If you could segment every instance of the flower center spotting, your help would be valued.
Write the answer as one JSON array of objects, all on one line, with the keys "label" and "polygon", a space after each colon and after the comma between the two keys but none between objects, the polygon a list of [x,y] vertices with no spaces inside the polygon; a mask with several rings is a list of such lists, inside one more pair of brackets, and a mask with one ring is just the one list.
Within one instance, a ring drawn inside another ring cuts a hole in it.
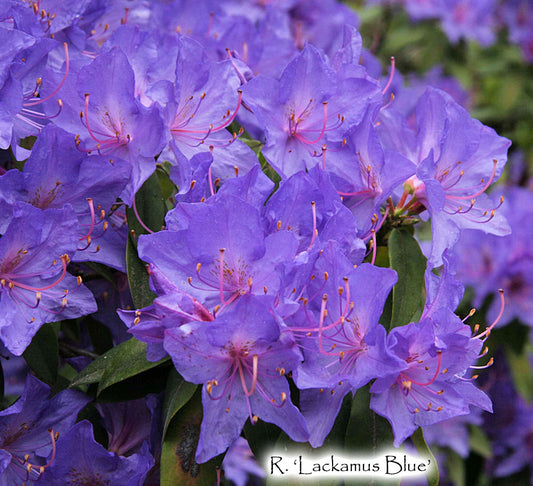
[{"label": "flower center spotting", "polygon": [[[218,258],[214,259],[212,264],[204,265],[199,262],[196,266],[196,280],[199,284],[193,283],[193,277],[188,278],[189,285],[197,290],[208,291],[218,291],[220,298],[220,305],[224,308],[240,296],[252,292],[253,281],[250,269],[247,262],[239,257],[232,259],[228,258],[227,252],[225,248],[220,248]],[[220,306],[216,306],[215,313],[220,309]],[[231,292],[231,296],[227,297],[227,292]],[[207,266],[206,270],[202,269]]]},{"label": "flower center spotting", "polygon": [[[21,248],[14,257],[8,259],[4,258],[0,263],[0,292],[7,291],[10,297],[16,304],[20,311],[24,316],[27,322],[31,323],[35,321],[35,317],[29,317],[27,312],[38,308],[52,314],[60,314],[63,309],[67,306],[68,289],[59,290],[58,286],[63,281],[67,274],[67,266],[70,260],[67,254],[60,256],[60,262],[54,259],[47,268],[33,272],[17,272],[16,269],[23,261],[24,257],[29,251]],[[57,275],[54,281],[46,285],[39,286],[31,285],[35,278],[44,279],[48,279],[47,274],[51,274],[58,273],[58,263],[61,263],[61,273]],[[60,303],[61,309],[57,311],[44,306],[41,302],[43,296]],[[77,278],[78,286],[82,284],[82,279],[79,275]]]},{"label": "flower center spotting", "polygon": [[[97,128],[89,120],[89,112],[90,94],[86,93],[84,97],[85,99],[84,110],[80,112],[80,119],[90,136],[96,143],[95,149],[91,149],[85,150],[89,153],[93,150],[97,150],[99,154],[108,154],[123,146],[131,143],[132,137],[127,131],[120,115],[115,113],[111,113],[105,106],[103,112],[98,108],[95,110],[98,115],[99,124]],[[76,135],[76,143],[79,148],[81,142],[78,135]]]},{"label": "flower center spotting", "polygon": [[[261,353],[254,352],[255,342],[236,343],[230,342],[225,346],[227,367],[221,377],[208,380],[206,384],[206,390],[209,396],[213,400],[219,400],[226,397],[228,401],[225,411],[229,414],[231,407],[231,401],[234,394],[234,385],[237,380],[245,397],[251,422],[256,424],[258,417],[253,413],[249,398],[256,393],[257,393],[275,407],[282,407],[287,398],[285,391],[281,393],[279,400],[268,395],[261,383],[262,378],[270,380],[274,377],[282,377],[285,373],[284,368],[276,368],[274,373],[269,370],[259,368]],[[218,395],[216,391],[217,388],[221,391]]]}]

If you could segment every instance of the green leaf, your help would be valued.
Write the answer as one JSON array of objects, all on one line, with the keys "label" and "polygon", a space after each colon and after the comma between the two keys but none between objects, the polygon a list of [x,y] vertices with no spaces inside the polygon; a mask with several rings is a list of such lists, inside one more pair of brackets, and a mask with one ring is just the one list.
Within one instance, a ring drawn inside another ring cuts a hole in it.
[{"label": "green leaf", "polygon": [[[370,409],[370,400],[371,396],[369,392],[370,386],[368,385],[358,389],[353,400],[350,417],[346,430],[345,445],[345,450],[349,452],[356,457],[359,455],[364,457],[378,453],[383,450],[391,451],[396,449],[393,444],[393,435],[391,427],[387,420],[380,416]],[[393,482],[375,477],[366,479],[359,478],[345,479],[345,486],[357,485],[380,486],[390,486],[397,485],[399,482]]]},{"label": "green leaf", "polygon": [[49,385],[53,385],[56,383],[58,374],[58,341],[59,323],[49,323],[43,325],[35,335],[30,344],[22,354],[27,364],[39,379]]},{"label": "green leaf", "polygon": [[137,212],[142,222],[138,219],[133,208],[127,208],[126,213],[130,233],[126,250],[126,259],[128,278],[134,304],[136,308],[142,308],[151,304],[156,296],[149,288],[149,277],[144,263],[139,258],[136,249],[138,235],[150,233],[143,226],[143,224],[153,232],[161,230],[165,222],[166,206],[158,176],[155,171],[137,193],[135,197]]},{"label": "green leaf", "polygon": [[216,483],[216,468],[221,462],[221,455],[204,464],[196,464],[195,455],[199,436],[202,417],[201,391],[199,387],[193,397],[170,422],[163,442],[161,456],[161,471],[160,486],[211,486]]},{"label": "green leaf", "polygon": [[252,426],[251,422],[248,419],[243,429],[245,438],[246,438],[255,457],[261,459],[276,443],[280,437],[281,431],[277,426],[260,420]]},{"label": "green leaf", "polygon": [[161,196],[165,201],[175,194],[177,191],[176,185],[172,182],[166,169],[165,170],[166,162],[161,166],[157,166],[156,173],[161,190]]},{"label": "green leaf", "polygon": [[127,242],[126,253],[127,275],[134,306],[138,309],[150,306],[156,296],[150,288],[149,281],[149,275],[145,263],[139,259],[132,235],[130,235]]},{"label": "green leaf", "polygon": [[85,318],[86,327],[95,353],[100,355],[104,353],[113,348],[113,339],[110,331],[108,327],[98,321],[94,319],[89,316]]},{"label": "green leaf", "polygon": [[492,446],[490,441],[486,435],[480,427],[473,425],[469,426],[470,432],[470,448],[472,451],[485,458],[490,458],[492,455]]},{"label": "green leaf", "polygon": [[533,373],[530,365],[528,348],[527,346],[519,353],[512,349],[510,345],[505,345],[504,348],[506,357],[508,361],[513,382],[517,390],[526,401],[530,403],[533,398]]},{"label": "green leaf", "polygon": [[[163,363],[156,367],[142,372],[110,386],[104,389],[98,396],[98,402],[120,402],[145,398],[148,394],[159,393],[164,390],[169,372],[171,368],[171,363]],[[95,386],[93,385],[93,391]]]},{"label": "green leaf", "polygon": [[[111,349],[84,368],[72,382],[71,387],[91,384],[101,382],[106,374],[107,387],[116,382],[116,378],[120,376],[125,379],[134,375],[153,368],[168,360],[169,357],[154,363],[146,361],[146,344],[140,342],[134,338],[131,339]],[[118,365],[119,369],[112,369]]]},{"label": "green leaf", "polygon": [[407,324],[411,322],[416,313],[423,309],[425,297],[424,275],[426,268],[426,259],[422,253],[417,241],[407,230],[394,228],[389,238],[389,254],[391,267],[398,273],[398,281],[392,291],[392,315],[390,328]]},{"label": "green leaf", "polygon": [[446,468],[448,476],[455,486],[467,486],[466,481],[465,460],[454,451],[450,450],[447,455]]},{"label": "green leaf", "polygon": [[163,408],[163,423],[164,427],[163,432],[163,438],[165,435],[168,427],[172,419],[188,402],[192,397],[198,386],[198,385],[187,382],[181,376],[175,369],[172,369],[169,374],[166,387]]},{"label": "green leaf", "polygon": [[[135,199],[138,214],[143,224],[153,232],[160,231],[165,222],[166,208],[162,190],[157,173],[155,171],[145,182],[136,194]],[[133,208],[127,208],[127,217],[129,229],[134,230],[136,235],[145,234],[149,233],[143,226],[135,214]]]},{"label": "green leaf", "polygon": [[419,427],[412,436],[411,438],[418,452],[421,456],[426,457],[431,461],[431,464],[427,471],[426,475],[428,482],[428,486],[438,486],[439,482],[439,471],[437,462],[433,454],[427,444],[424,438],[422,429],[423,428]]},{"label": "green leaf", "polygon": [[121,348],[119,352],[115,352],[110,358],[105,360],[105,367],[98,388],[98,395],[107,388],[115,384],[126,380],[134,376],[156,367],[170,359],[167,357],[155,362],[151,362],[146,359],[146,344],[133,338],[116,347],[115,349]]}]

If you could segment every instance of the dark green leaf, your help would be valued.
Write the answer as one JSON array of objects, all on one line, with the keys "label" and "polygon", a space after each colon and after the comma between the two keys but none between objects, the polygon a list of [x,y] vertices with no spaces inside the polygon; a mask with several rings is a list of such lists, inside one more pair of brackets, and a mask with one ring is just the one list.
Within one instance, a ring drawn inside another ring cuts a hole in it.
[{"label": "dark green leaf", "polygon": [[[359,455],[364,457],[377,454],[381,451],[386,450],[390,451],[395,449],[393,445],[393,435],[391,427],[387,420],[373,412],[370,408],[370,400],[369,385],[368,385],[357,390],[356,394],[353,400],[350,417],[346,431],[345,446],[345,450],[355,456]],[[345,485],[391,486],[399,483],[388,480],[382,480],[378,478],[358,479],[345,479]]]},{"label": "dark green leaf", "polygon": [[508,345],[504,346],[513,382],[517,390],[520,394],[527,402],[531,402],[533,399],[533,374],[529,359],[530,354],[528,349],[526,346],[519,354]]},{"label": "dark green leaf", "polygon": [[130,232],[126,252],[126,257],[128,280],[135,308],[142,308],[151,304],[156,295],[149,289],[149,279],[145,263],[139,259],[136,249],[138,235],[149,233],[144,226],[155,232],[160,231],[165,222],[166,206],[158,176],[155,172],[143,185],[135,197],[137,212],[141,221],[137,217],[133,208],[128,208],[126,212]]},{"label": "dark green leaf", "polygon": [[448,478],[452,481],[455,486],[466,486],[465,475],[465,460],[454,451],[450,450],[447,456],[446,467]]},{"label": "dark green leaf", "polygon": [[[165,201],[175,194],[177,190],[176,185],[172,181],[169,176],[166,169],[158,166],[156,173],[161,190],[161,196]],[[167,165],[166,163],[163,165]]]},{"label": "dark green leaf", "polygon": [[420,311],[423,307],[425,300],[424,273],[426,269],[426,260],[419,247],[418,243],[410,233],[403,229],[394,228],[389,239],[389,254],[391,267],[398,273],[398,283],[393,287],[391,328],[407,324],[411,322],[416,313]]},{"label": "dark green leaf", "polygon": [[[139,342],[134,338],[131,339],[111,349],[84,368],[72,382],[71,387],[91,384],[100,382],[107,371],[118,363],[120,370],[115,370],[126,378],[155,367],[169,359],[167,358],[155,363],[147,362],[145,352],[146,348],[146,344]],[[114,371],[109,371],[106,379],[111,383],[117,377],[112,375]],[[124,369],[129,367],[129,372]],[[133,360],[131,363],[126,360]]]},{"label": "dark green leaf", "polygon": [[168,373],[171,368],[171,363],[164,363],[156,367],[135,375],[110,386],[104,389],[98,396],[98,401],[103,402],[121,402],[131,400],[136,400],[145,397],[149,394],[160,393],[165,389]]},{"label": "dark green leaf", "polygon": [[249,420],[245,424],[243,431],[252,451],[257,458],[262,458],[266,452],[273,448],[280,436],[281,430],[275,425],[260,420],[252,426]]},{"label": "dark green leaf", "polygon": [[84,265],[88,267],[109,282],[116,288],[116,279],[117,271],[105,265],[99,263],[93,262],[84,262]]},{"label": "dark green leaf", "polygon": [[428,482],[428,486],[438,486],[439,482],[439,471],[437,462],[435,458],[427,444],[424,438],[422,429],[420,426],[415,432],[411,438],[418,452],[422,457],[426,457],[431,462],[430,466],[426,475]]},{"label": "dark green leaf", "polygon": [[90,316],[85,318],[85,321],[94,352],[99,355],[103,354],[109,350],[113,347],[113,341],[111,333],[108,327],[98,321],[94,319],[93,320]]},{"label": "dark green leaf", "polygon": [[146,180],[142,187],[136,194],[135,199],[137,212],[141,220],[140,223],[132,207],[127,209],[127,214],[128,226],[130,230],[134,230],[136,235],[145,234],[149,233],[143,226],[143,224],[153,232],[160,231],[165,222],[164,220],[166,212],[166,208],[162,190],[157,173],[155,171],[150,178]]},{"label": "dark green leaf", "polygon": [[204,464],[196,464],[195,456],[200,430],[202,415],[201,392],[199,387],[193,397],[170,422],[162,445],[161,462],[161,473],[160,486],[213,486],[216,482],[216,467],[221,461],[221,455]]},{"label": "dark green leaf", "polygon": [[166,387],[163,408],[163,437],[164,437],[169,424],[172,419],[176,414],[192,397],[198,386],[184,380],[175,369],[172,369],[169,374]]},{"label": "dark green leaf", "polygon": [[58,371],[58,339],[59,323],[49,323],[43,325],[36,334],[28,347],[23,354],[25,361],[30,368],[40,380],[50,385],[54,385],[57,379]]},{"label": "dark green leaf", "polygon": [[489,459],[492,455],[492,446],[490,441],[486,435],[480,427],[473,425],[471,425],[469,429],[470,431],[470,449],[481,456]]},{"label": "dark green leaf", "polygon": [[133,301],[135,307],[139,309],[149,306],[153,301],[156,296],[151,290],[149,284],[149,275],[147,271],[145,263],[139,259],[132,236],[130,235],[127,242],[126,257],[128,280]]},{"label": "dark green leaf", "polygon": [[105,360],[105,365],[101,380],[98,387],[98,394],[110,386],[123,381],[129,378],[151,369],[169,360],[168,356],[157,362],[151,362],[146,359],[146,344],[133,338],[116,347],[115,349],[121,348],[119,352],[115,352],[110,358]]},{"label": "dark green leaf", "polygon": [[370,409],[370,398],[369,387],[368,385],[357,390],[356,394],[353,400],[350,418],[346,431],[346,437],[345,442],[347,450],[354,451],[365,454],[373,453],[381,449],[392,448],[393,440],[393,436],[391,427],[387,420],[378,415]]}]

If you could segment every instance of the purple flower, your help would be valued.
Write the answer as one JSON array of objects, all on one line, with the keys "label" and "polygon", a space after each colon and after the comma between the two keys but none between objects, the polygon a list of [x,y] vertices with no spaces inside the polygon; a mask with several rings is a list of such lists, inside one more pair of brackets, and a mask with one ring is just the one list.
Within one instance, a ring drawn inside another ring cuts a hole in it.
[{"label": "purple flower", "polygon": [[279,81],[259,75],[243,86],[243,98],[247,105],[251,107],[265,132],[266,144],[261,152],[283,179],[299,171],[319,164],[324,168],[328,168],[328,157],[334,157],[334,151],[342,149],[344,135],[352,127],[360,122],[368,105],[378,93],[376,84],[364,78],[337,78],[324,53],[309,44],[285,69]]},{"label": "purple flower", "polygon": [[477,40],[482,46],[487,46],[495,42],[496,13],[496,4],[495,0],[453,0],[446,3],[446,7],[441,10],[440,15],[442,23],[442,27],[450,40],[455,43],[462,37],[471,40]]},{"label": "purple flower", "polygon": [[221,453],[238,437],[247,418],[253,423],[259,419],[279,425],[294,441],[307,441],[308,433],[303,418],[297,408],[291,403],[288,383],[284,375],[295,369],[302,357],[289,333],[283,332],[270,312],[272,301],[269,297],[245,296],[210,323],[194,323],[165,331],[165,347],[178,371],[187,381],[203,384],[202,397],[204,413],[196,456],[200,464]]},{"label": "purple flower", "polygon": [[[504,193],[505,201],[501,211],[510,223],[512,234],[501,239],[492,235],[478,235],[471,231],[463,231],[457,247],[459,276],[465,283],[475,289],[474,305],[480,307],[487,296],[494,294],[501,288],[505,293],[505,306],[499,324],[504,325],[517,318],[526,325],[533,326],[533,253],[531,249],[531,240],[533,236],[531,225],[523,223],[532,217],[532,209],[533,197],[531,191],[525,188],[516,187],[507,189]],[[500,311],[500,302],[496,297],[490,305],[487,319],[495,321]]]},{"label": "purple flower", "polygon": [[362,260],[366,247],[362,241],[356,237],[358,230],[356,220],[347,208],[342,204],[341,200],[330,179],[330,174],[321,170],[316,166],[307,173],[303,171],[298,172],[280,183],[278,190],[268,199],[264,209],[268,233],[287,230],[294,233],[298,240],[298,252],[320,249],[329,240],[336,240],[341,246],[344,253],[357,264]]},{"label": "purple flower", "polygon": [[445,313],[438,313],[438,316],[405,326],[395,328],[389,333],[388,342],[391,349],[398,357],[404,360],[407,367],[400,373],[377,379],[371,387],[371,409],[388,419],[392,426],[395,438],[394,443],[397,447],[420,426],[429,425],[458,416],[470,413],[469,405],[474,405],[488,411],[493,411],[490,399],[464,376],[474,360],[477,358],[483,344],[482,335],[472,337],[469,326],[464,326],[460,320]]},{"label": "purple flower", "polygon": [[81,150],[98,153],[112,159],[119,158],[126,160],[132,168],[130,181],[120,196],[130,206],[133,201],[133,196],[155,169],[154,157],[159,154],[164,146],[163,122],[156,107],[145,108],[135,97],[135,83],[133,71],[126,57],[118,47],[97,56],[93,62],[79,71],[75,88],[71,88],[64,93],[64,109],[54,122],[71,133],[76,134],[76,138]]},{"label": "purple flower", "polygon": [[362,264],[354,270],[351,264],[333,251],[334,247],[329,245],[317,260],[313,274],[325,276],[312,279],[303,296],[303,304],[298,312],[286,320],[287,324],[296,337],[304,356],[304,363],[293,372],[295,382],[301,390],[301,407],[310,431],[310,442],[313,447],[320,447],[332,427],[345,395],[356,390],[374,378],[383,377],[405,368],[405,364],[390,352],[386,343],[386,331],[378,322],[385,300],[396,280],[395,271]]},{"label": "purple flower", "polygon": [[154,460],[148,451],[148,446],[144,446],[140,453],[134,454],[128,457],[119,456],[114,452],[109,452],[101,445],[94,440],[92,425],[89,421],[83,420],[74,426],[58,441],[55,461],[47,468],[40,479],[40,483],[45,485],[68,484],[119,484],[127,486],[138,486],[142,485],[147,474],[154,464]]},{"label": "purple flower", "polygon": [[[502,204],[494,204],[484,192],[500,177],[507,158],[507,150],[511,141],[497,135],[493,130],[474,119],[447,94],[437,89],[429,88],[419,101],[416,112],[416,135],[404,125],[388,126],[393,135],[387,139],[390,145],[417,165],[417,173],[405,183],[404,192],[396,211],[417,214],[427,209],[432,219],[432,247],[429,261],[432,268],[442,263],[442,254],[446,248],[451,248],[458,241],[460,229],[477,229],[500,236],[508,234],[510,230],[506,220],[497,210]],[[407,201],[409,193],[414,196]]]},{"label": "purple flower", "polygon": [[66,204],[70,204],[76,213],[79,225],[78,250],[72,260],[79,261],[97,261],[125,271],[125,240],[111,228],[107,231],[109,224],[105,217],[129,180],[131,170],[129,164],[120,160],[114,162],[102,156],[90,156],[78,150],[72,136],[52,124],[43,129],[22,172],[12,170],[0,177],[0,207],[3,213],[0,217],[0,231],[4,231],[12,216],[11,205],[16,201],[23,201],[41,209],[62,208]]},{"label": "purple flower", "polygon": [[26,380],[26,386],[22,397],[10,407],[0,412],[0,481],[4,484],[19,484],[25,481],[38,479],[42,473],[57,461],[56,452],[56,441],[75,423],[78,412],[91,400],[80,392],[72,390],[65,390],[48,399],[51,389],[29,374]]},{"label": "purple flower", "polygon": [[469,430],[469,425],[481,425],[482,421],[481,410],[477,408],[472,408],[469,415],[461,415],[447,420],[423,427],[424,437],[428,444],[432,447],[436,445],[444,447],[448,447],[465,459],[469,456],[470,448],[469,439],[470,435]]},{"label": "purple flower", "polygon": [[141,450],[144,442],[148,442],[150,438],[152,415],[145,398],[142,399],[108,404],[102,403],[98,404],[97,407],[104,420],[104,425],[108,433],[109,442],[107,447],[108,451],[113,452],[120,456],[128,456]]},{"label": "purple flower", "polygon": [[20,355],[26,348],[35,334],[42,324],[89,314],[96,310],[96,304],[90,291],[81,284],[81,278],[76,278],[67,273],[67,263],[76,250],[78,242],[77,220],[71,208],[41,210],[23,203],[15,203],[13,213],[13,218],[0,241],[0,336],[5,345],[13,354]]},{"label": "purple flower", "polygon": [[[175,81],[174,86],[169,82],[160,82],[158,88],[162,95],[155,99],[165,106],[163,112],[173,142],[161,156],[163,160],[168,160],[177,165],[186,167],[192,157],[199,153],[211,151],[213,155],[212,178],[224,180],[235,175],[235,168],[242,174],[247,173],[258,161],[253,151],[237,138],[237,134],[232,134],[226,129],[232,123],[241,107],[242,94],[239,88],[242,83],[230,61],[216,62],[209,61],[205,50],[199,43],[187,37],[179,37],[178,42],[178,57],[176,62]],[[178,185],[182,186],[182,180],[174,180]]]},{"label": "purple flower", "polygon": [[158,269],[183,292],[196,299],[212,313],[217,306],[226,307],[244,294],[276,295],[280,285],[280,278],[277,269],[278,265],[295,257],[297,246],[296,237],[289,231],[281,231],[265,236],[259,212],[257,208],[232,195],[221,195],[205,203],[181,204],[167,214],[166,220],[169,230],[140,238],[138,247],[140,257]]},{"label": "purple flower", "polygon": [[[26,43],[29,48],[18,54],[22,59],[13,62],[4,83],[0,88],[0,98],[2,102],[0,112],[0,147],[7,148],[11,142],[15,157],[19,160],[27,159],[30,151],[20,146],[20,140],[29,136],[37,136],[42,128],[52,119],[58,116],[62,109],[62,101],[56,97],[56,101],[52,104],[49,100],[61,91],[68,77],[70,67],[68,44],[64,42],[60,62],[56,62],[54,67],[51,66],[55,50],[62,47],[57,41],[50,39],[43,39],[33,45]],[[48,103],[51,111],[46,115],[44,109]]]},{"label": "purple flower", "polygon": [[222,465],[224,473],[224,477],[232,481],[237,486],[246,486],[250,475],[257,476],[263,479],[266,475],[265,472],[259,465],[255,459],[246,439],[242,437],[238,437],[235,441],[229,448],[224,458]]},{"label": "purple flower", "polygon": [[344,203],[353,213],[358,223],[359,229],[358,235],[363,238],[373,228],[377,226],[378,220],[381,216],[380,207],[391,195],[394,189],[415,173],[416,169],[414,164],[396,151],[384,150],[374,127],[379,107],[369,107],[360,125],[354,129],[346,139],[346,146],[328,162],[325,168],[330,174],[331,179]]}]

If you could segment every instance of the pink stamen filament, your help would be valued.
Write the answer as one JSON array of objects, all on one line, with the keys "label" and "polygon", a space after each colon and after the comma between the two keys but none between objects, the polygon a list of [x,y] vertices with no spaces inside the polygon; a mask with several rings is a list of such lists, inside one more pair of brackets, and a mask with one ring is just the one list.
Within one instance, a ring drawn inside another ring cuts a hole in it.
[{"label": "pink stamen filament", "polygon": [[41,292],[49,289],[54,287],[60,283],[65,277],[67,272],[67,267],[68,255],[62,255],[61,257],[62,269],[62,273],[57,280],[53,283],[45,287],[40,288],[32,287],[22,283],[13,280],[8,278],[10,284],[17,287],[27,290],[37,292]]},{"label": "pink stamen filament", "polygon": [[372,243],[372,254],[371,265],[374,265],[375,263],[377,252],[377,245],[376,232],[373,228],[371,231]]},{"label": "pink stamen filament", "polygon": [[256,386],[257,382],[258,362],[258,355],[253,355],[253,360],[252,364],[253,368],[252,375],[252,381],[251,388],[252,389],[248,390],[245,379],[242,365],[239,359],[238,364],[237,362],[240,377],[243,390],[246,396],[249,397],[254,393]]},{"label": "pink stamen filament", "polygon": [[317,227],[316,205],[315,200],[311,202],[312,209],[313,225],[312,236],[310,244],[308,248],[308,250],[312,248],[316,237],[318,232]]},{"label": "pink stamen filament", "polygon": [[390,60],[391,62],[391,69],[388,81],[386,85],[382,91],[382,95],[383,95],[387,92],[391,85],[395,72],[395,59],[393,55]]},{"label": "pink stamen filament", "polygon": [[69,56],[68,47],[67,43],[63,43],[65,54],[65,60],[66,64],[65,71],[64,75],[60,83],[53,92],[44,98],[39,98],[38,100],[25,102],[23,105],[24,107],[37,105],[42,103],[52,98],[61,88],[64,84],[68,75],[69,71]]},{"label": "pink stamen filament", "polygon": [[90,237],[94,228],[95,218],[95,214],[93,202],[92,198],[87,198],[87,202],[89,206],[90,211],[91,221],[90,226],[88,232],[85,236],[79,238],[79,242]]},{"label": "pink stamen filament", "polygon": [[297,133],[297,127],[298,123],[297,122],[292,133],[293,136],[302,142],[306,144],[313,145],[319,142],[323,137],[326,130],[327,120],[327,115],[328,111],[327,109],[328,103],[326,100],[323,104],[323,123],[319,134],[316,139],[311,141],[307,140]]},{"label": "pink stamen filament", "polygon": [[41,474],[48,467],[52,464],[55,459],[56,453],[56,441],[55,434],[52,429],[48,429],[52,442],[52,455],[50,461],[46,464],[42,466],[36,465],[31,463],[27,460],[21,461],[23,460],[15,456],[21,463],[23,465],[27,468],[28,473],[32,470]]},{"label": "pink stamen filament", "polygon": [[133,200],[133,204],[132,207],[135,215],[138,221],[143,228],[144,229],[150,234],[154,234],[154,230],[153,232],[150,228],[149,229],[143,221],[138,212],[136,205],[136,200],[134,196]]},{"label": "pink stamen filament", "polygon": [[485,192],[492,183],[496,174],[497,166],[498,161],[495,158],[493,161],[493,168],[490,176],[488,180],[485,184],[479,191],[472,195],[468,196],[460,196],[446,195],[446,198],[459,200],[470,199],[474,198]]},{"label": "pink stamen filament", "polygon": [[500,301],[500,310],[498,315],[494,321],[485,331],[478,335],[472,337],[478,339],[483,337],[484,336],[488,336],[493,328],[497,325],[503,315],[505,307],[504,291],[503,289],[499,289]]},{"label": "pink stamen filament", "polygon": [[213,183],[211,165],[208,170],[208,180],[211,197],[212,196],[215,194]]},{"label": "pink stamen filament", "polygon": [[219,268],[219,281],[220,299],[223,305],[225,303],[223,286],[224,276],[224,257],[225,249],[223,248],[219,250],[220,257]]},{"label": "pink stamen filament", "polygon": [[436,369],[434,374],[432,378],[428,381],[424,383],[421,383],[414,380],[410,378],[405,377],[405,376],[402,372],[401,374],[402,376],[406,378],[406,381],[408,381],[414,384],[421,386],[427,386],[432,384],[437,378],[441,367],[442,353],[441,351],[437,351],[437,358],[438,360]]}]

